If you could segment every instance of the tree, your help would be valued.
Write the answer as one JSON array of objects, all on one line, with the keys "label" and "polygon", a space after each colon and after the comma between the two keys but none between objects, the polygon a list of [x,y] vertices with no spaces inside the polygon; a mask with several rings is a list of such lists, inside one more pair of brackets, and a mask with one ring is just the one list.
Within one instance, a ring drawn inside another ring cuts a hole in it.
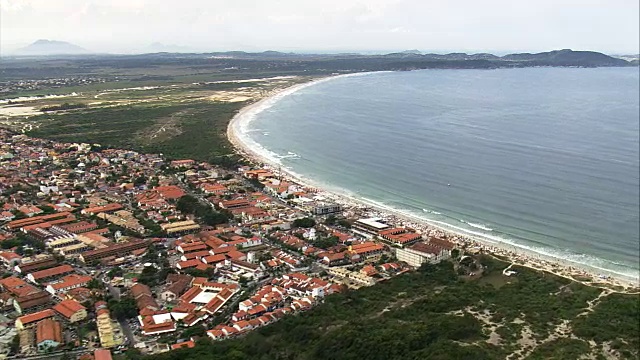
[{"label": "tree", "polygon": [[138,313],[137,305],[134,299],[129,296],[124,296],[126,297],[121,297],[119,301],[113,299],[108,302],[108,307],[113,315],[115,317],[119,319],[126,319],[135,317]]},{"label": "tree", "polygon": [[313,242],[313,245],[319,248],[323,249],[327,249],[338,244],[339,240],[340,239],[336,236],[329,236],[331,237],[324,238],[320,238]]},{"label": "tree", "polygon": [[86,284],[87,288],[92,289],[103,289],[104,287],[102,283],[97,279],[93,278]]},{"label": "tree", "polygon": [[47,205],[43,205],[39,207],[43,212],[45,214],[52,214],[56,212],[55,208],[52,207]]},{"label": "tree", "polygon": [[302,218],[294,220],[293,224],[291,224],[295,227],[304,228],[310,228],[316,226],[316,222],[313,218],[307,217],[304,218]]},{"label": "tree", "polygon": [[148,179],[144,176],[138,176],[134,181],[134,186],[140,186],[146,184],[147,180]]},{"label": "tree", "polygon": [[331,226],[335,224],[337,220],[335,215],[331,214],[330,216],[329,214],[325,220],[325,224]]},{"label": "tree", "polygon": [[23,219],[27,218],[27,215],[21,211],[19,210],[15,210],[14,215],[14,219],[16,220]]},{"label": "tree", "polygon": [[348,229],[352,226],[350,222],[345,219],[341,219],[337,221],[337,224],[343,227]]},{"label": "tree", "polygon": [[124,273],[124,271],[119,267],[114,267],[114,268],[110,270],[107,274],[110,278],[118,277],[122,277]]},{"label": "tree", "polygon": [[15,247],[17,247],[23,245],[23,241],[17,237],[14,237],[0,242],[0,247],[3,249],[9,249]]}]

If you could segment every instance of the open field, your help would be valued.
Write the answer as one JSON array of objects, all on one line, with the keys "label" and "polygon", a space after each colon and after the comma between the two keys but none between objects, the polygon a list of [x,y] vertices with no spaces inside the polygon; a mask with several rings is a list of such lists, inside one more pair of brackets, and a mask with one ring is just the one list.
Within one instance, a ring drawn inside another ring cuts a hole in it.
[{"label": "open field", "polygon": [[[115,83],[97,83],[79,87],[75,86],[55,89],[69,96],[39,97],[0,106],[0,124],[33,136],[69,142],[85,142],[110,147],[128,148],[139,151],[164,154],[170,158],[189,158],[223,165],[232,164],[237,160],[226,137],[226,126],[237,111],[248,103],[264,97],[278,90],[300,82],[308,81],[312,77],[294,76],[282,77],[205,81],[176,84],[172,82],[160,82],[156,85],[127,83],[117,87],[108,88]],[[41,111],[47,109],[69,108],[67,110]],[[83,92],[73,93],[80,88]]]}]

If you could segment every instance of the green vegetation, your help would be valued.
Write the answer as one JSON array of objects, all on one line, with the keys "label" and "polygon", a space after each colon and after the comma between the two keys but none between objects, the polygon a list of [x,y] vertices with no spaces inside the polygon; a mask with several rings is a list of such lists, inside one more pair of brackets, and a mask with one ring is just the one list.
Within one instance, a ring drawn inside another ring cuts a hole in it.
[{"label": "green vegetation", "polygon": [[337,245],[339,241],[339,238],[335,236],[332,236],[324,238],[319,238],[313,242],[314,246],[322,249],[326,249],[333,246]]},{"label": "green vegetation", "polygon": [[[508,265],[492,258],[484,258],[480,261],[487,266],[481,280],[462,280],[451,262],[425,266],[418,271],[400,276],[376,285],[326,297],[324,303],[305,313],[286,317],[277,323],[254,331],[241,338],[217,342],[202,342],[193,349],[182,349],[153,357],[161,359],[365,359],[503,359],[520,348],[527,359],[574,359],[586,354],[597,356],[603,353],[603,341],[614,341],[624,359],[637,357],[638,322],[638,295],[611,295],[603,297],[592,313],[581,315],[588,307],[588,302],[597,298],[601,291],[548,274],[517,267],[518,276],[496,285],[482,280],[501,275],[501,270]],[[567,321],[575,326],[574,334],[581,337],[585,329],[589,329],[597,345],[593,348],[587,343],[591,334],[579,339],[551,336]],[[537,344],[532,351],[521,349],[517,342],[523,335],[525,328],[530,329]],[[498,345],[488,341],[489,327],[486,321],[503,328]],[[604,338],[596,337],[604,321]],[[608,331],[606,327],[618,325],[618,331]],[[485,312],[488,318],[483,319],[475,314]]]},{"label": "green vegetation", "polygon": [[236,163],[239,159],[233,155],[232,149],[226,137],[226,128],[229,121],[238,110],[246,104],[241,102],[233,103],[199,101],[201,102],[137,104],[112,107],[93,108],[74,112],[40,115],[29,119],[39,125],[29,132],[30,136],[54,139],[59,141],[96,143],[108,147],[126,148],[151,153],[162,153],[171,159],[188,158],[228,166]]},{"label": "green vegetation", "polygon": [[293,227],[304,228],[310,228],[315,226],[316,222],[313,218],[305,217],[306,218],[297,219],[293,221]]},{"label": "green vegetation", "polygon": [[574,332],[576,335],[586,339],[593,340],[599,343],[606,342],[611,342],[611,347],[622,352],[625,356],[630,357],[634,354],[637,355],[640,348],[640,299],[636,296],[630,296],[622,294],[611,294],[601,300],[599,304],[595,306],[593,312],[585,316],[578,317],[574,322]]},{"label": "green vegetation", "polygon": [[204,204],[196,198],[190,195],[184,195],[177,201],[176,208],[183,213],[192,214],[201,218],[204,223],[212,226],[228,222],[234,216],[229,212],[224,210],[220,211],[216,211],[211,207]]},{"label": "green vegetation", "polygon": [[110,313],[114,318],[123,319],[128,319],[137,316],[138,312],[135,300],[131,296],[120,297],[120,300],[113,299],[108,302],[108,306]]},{"label": "green vegetation", "polygon": [[60,105],[53,105],[42,107],[40,110],[43,112],[66,110],[77,109],[86,108],[87,106],[86,104],[78,103],[70,103],[66,102]]},{"label": "green vegetation", "polygon": [[531,353],[527,360],[536,360],[559,359],[577,359],[584,355],[589,353],[589,345],[583,340],[563,338],[563,339],[554,340],[544,344],[536,348],[533,353]]}]

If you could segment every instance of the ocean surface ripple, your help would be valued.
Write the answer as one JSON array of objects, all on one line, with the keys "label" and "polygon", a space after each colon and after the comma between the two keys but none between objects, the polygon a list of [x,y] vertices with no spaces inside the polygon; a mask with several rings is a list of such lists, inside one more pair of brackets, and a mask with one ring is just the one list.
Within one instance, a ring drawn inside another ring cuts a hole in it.
[{"label": "ocean surface ripple", "polygon": [[253,147],[260,148],[266,156],[294,172],[323,184],[328,190],[341,191],[451,228],[603,271],[637,278],[639,269],[639,161],[639,68],[576,69],[572,68],[529,68],[490,70],[430,70],[409,72],[375,73],[362,76],[339,77],[282,93],[250,115],[251,121],[243,122],[241,131]]}]

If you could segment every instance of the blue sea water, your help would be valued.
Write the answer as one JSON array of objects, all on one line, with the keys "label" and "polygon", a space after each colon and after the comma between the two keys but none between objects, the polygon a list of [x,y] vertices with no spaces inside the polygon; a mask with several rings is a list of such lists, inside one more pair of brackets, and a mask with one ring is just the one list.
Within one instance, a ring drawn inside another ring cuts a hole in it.
[{"label": "blue sea water", "polygon": [[354,195],[465,231],[611,273],[637,278],[639,269],[639,172],[640,77],[638,68],[527,68],[490,70],[433,70],[375,73],[360,76],[340,77],[304,88],[279,100],[258,114],[250,124],[247,135],[264,148],[278,155],[282,165],[331,189],[341,189]]}]

